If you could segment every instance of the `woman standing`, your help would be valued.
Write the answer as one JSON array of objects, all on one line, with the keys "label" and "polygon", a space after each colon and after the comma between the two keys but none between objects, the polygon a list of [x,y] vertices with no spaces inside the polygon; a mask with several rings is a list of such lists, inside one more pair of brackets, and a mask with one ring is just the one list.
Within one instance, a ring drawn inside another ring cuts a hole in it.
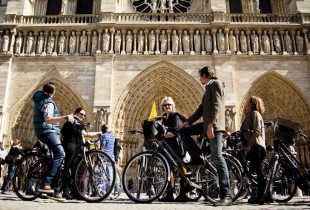
[{"label": "woman standing", "polygon": [[[263,162],[266,157],[266,148],[264,134],[264,122],[262,116],[265,111],[264,104],[261,98],[255,96],[251,96],[247,103],[246,102],[245,111],[246,117],[241,126],[241,130],[248,130],[254,132],[243,132],[243,136],[246,142],[248,155],[248,159],[250,162],[249,169],[251,173],[253,172],[257,174],[257,186],[254,186],[250,199],[249,198],[248,203],[253,204],[264,204],[265,202],[263,198],[264,194],[264,189],[266,184],[265,177],[264,162]],[[255,187],[258,190],[254,190]]]}]

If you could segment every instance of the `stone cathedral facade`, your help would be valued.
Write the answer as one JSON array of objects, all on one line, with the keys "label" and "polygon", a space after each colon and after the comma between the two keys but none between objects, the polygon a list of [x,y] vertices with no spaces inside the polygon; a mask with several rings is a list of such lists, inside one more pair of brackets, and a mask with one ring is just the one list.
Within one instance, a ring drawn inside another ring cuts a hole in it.
[{"label": "stone cathedral facade", "polygon": [[[0,6],[0,139],[7,148],[13,139],[20,138],[24,147],[31,147],[36,140],[32,124],[33,109],[32,94],[50,80],[57,84],[55,99],[62,114],[72,113],[77,106],[83,106],[87,114],[87,120],[92,126],[92,130],[98,130],[103,123],[107,123],[116,136],[123,141],[122,159],[124,164],[132,155],[142,150],[143,137],[130,135],[127,130],[141,129],[141,122],[149,116],[153,101],[157,103],[157,113],[161,113],[160,102],[163,97],[168,95],[173,97],[178,111],[187,116],[194,112],[201,100],[204,90],[199,81],[198,69],[208,65],[216,69],[216,74],[225,85],[227,126],[234,130],[238,129],[243,117],[243,110],[246,100],[252,95],[260,96],[264,100],[267,112],[264,117],[266,121],[279,117],[289,119],[301,124],[305,133],[310,137],[310,0],[17,0],[2,0]],[[299,142],[299,156],[304,163],[310,166],[309,147]],[[272,132],[267,130],[268,141],[272,144]]]}]

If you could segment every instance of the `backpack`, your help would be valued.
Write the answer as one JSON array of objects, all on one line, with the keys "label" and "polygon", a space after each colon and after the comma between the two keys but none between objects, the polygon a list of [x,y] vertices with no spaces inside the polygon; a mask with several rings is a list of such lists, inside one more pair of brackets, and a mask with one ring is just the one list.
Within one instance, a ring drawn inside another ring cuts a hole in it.
[{"label": "backpack", "polygon": [[115,138],[114,146],[114,150],[115,162],[118,163],[119,156],[120,154],[120,150],[122,150],[121,143],[119,138]]}]

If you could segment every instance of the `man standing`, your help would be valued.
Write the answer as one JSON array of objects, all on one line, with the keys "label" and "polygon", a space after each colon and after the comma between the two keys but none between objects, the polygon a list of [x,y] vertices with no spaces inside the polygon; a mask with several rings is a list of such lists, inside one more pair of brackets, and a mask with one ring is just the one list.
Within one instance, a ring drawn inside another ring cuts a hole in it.
[{"label": "man standing", "polygon": [[[188,150],[188,152],[192,153],[191,156],[198,156],[191,151],[193,151],[192,144],[194,140],[190,137],[193,135],[198,135],[202,134],[208,138],[210,143],[211,153],[212,158],[216,166],[218,172],[220,189],[220,200],[214,205],[219,206],[227,206],[231,204],[229,175],[226,162],[222,155],[222,137],[225,130],[225,117],[224,96],[224,92],[222,84],[215,76],[214,70],[211,67],[207,66],[199,70],[199,74],[201,83],[206,86],[204,95],[201,103],[198,108],[182,125],[177,128],[180,132],[181,137],[185,143]],[[191,125],[201,117],[203,117],[203,122]]]}]

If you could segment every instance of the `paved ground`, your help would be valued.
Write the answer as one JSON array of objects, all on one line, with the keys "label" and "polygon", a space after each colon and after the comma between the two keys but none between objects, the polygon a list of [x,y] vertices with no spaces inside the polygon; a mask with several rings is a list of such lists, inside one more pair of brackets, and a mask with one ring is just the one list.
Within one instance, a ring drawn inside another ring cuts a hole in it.
[{"label": "paved ground", "polygon": [[172,203],[154,202],[150,204],[137,204],[133,202],[123,193],[117,200],[106,200],[100,203],[87,203],[83,201],[78,201],[74,200],[63,203],[58,202],[50,199],[38,199],[34,201],[23,201],[18,198],[14,193],[4,195],[0,194],[0,210],[201,210],[212,209],[223,210],[221,209],[230,210],[265,210],[269,209],[276,210],[291,210],[310,209],[310,196],[298,197],[293,198],[290,202],[284,204],[280,204],[274,203],[266,205],[251,205],[247,204],[245,200],[240,201],[231,206],[227,207],[215,207],[210,204],[206,202],[202,199],[197,202],[177,203]]}]

